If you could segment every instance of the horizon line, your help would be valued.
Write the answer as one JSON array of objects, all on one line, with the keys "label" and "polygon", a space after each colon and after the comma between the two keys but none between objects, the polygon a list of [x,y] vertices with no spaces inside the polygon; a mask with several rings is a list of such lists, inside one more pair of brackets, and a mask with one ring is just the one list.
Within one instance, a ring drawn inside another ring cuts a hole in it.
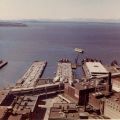
[{"label": "horizon line", "polygon": [[77,18],[63,19],[50,19],[48,18],[34,19],[35,18],[31,19],[33,18],[29,19],[30,18],[26,19],[22,18],[24,19],[0,19],[0,23],[2,20],[3,22],[7,21],[5,22],[9,21],[7,22],[12,21],[16,21],[31,22],[38,22],[42,21],[49,22],[94,22],[109,23],[120,23],[120,19],[105,19],[91,18]]}]

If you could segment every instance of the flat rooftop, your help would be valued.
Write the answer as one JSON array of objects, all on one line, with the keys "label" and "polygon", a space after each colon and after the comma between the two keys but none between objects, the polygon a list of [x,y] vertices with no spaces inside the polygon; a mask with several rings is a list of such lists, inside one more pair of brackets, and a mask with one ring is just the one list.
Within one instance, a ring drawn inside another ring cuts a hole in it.
[{"label": "flat rooftop", "polygon": [[93,61],[95,62],[86,62],[86,66],[89,71],[91,74],[96,74],[94,73],[99,74],[107,74],[108,72],[106,68],[99,62]]}]

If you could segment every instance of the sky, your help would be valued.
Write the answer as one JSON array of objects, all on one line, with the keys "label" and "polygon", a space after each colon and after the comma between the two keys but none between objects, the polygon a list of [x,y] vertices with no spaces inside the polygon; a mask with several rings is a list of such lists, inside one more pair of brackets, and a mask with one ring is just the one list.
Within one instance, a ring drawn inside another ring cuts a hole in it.
[{"label": "sky", "polygon": [[4,20],[29,19],[59,19],[63,20],[68,19],[89,19],[87,18],[96,19],[120,19],[120,0],[0,0],[0,19]]}]

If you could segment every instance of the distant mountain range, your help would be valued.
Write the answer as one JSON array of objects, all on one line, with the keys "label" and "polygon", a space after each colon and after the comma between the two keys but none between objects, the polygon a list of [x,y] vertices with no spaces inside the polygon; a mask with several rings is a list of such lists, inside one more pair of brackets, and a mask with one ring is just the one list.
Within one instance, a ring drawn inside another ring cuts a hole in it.
[{"label": "distant mountain range", "polygon": [[39,19],[41,20],[33,19],[23,19],[21,20],[0,20],[0,28],[1,26],[8,27],[26,27],[29,25],[26,23],[48,23],[63,22],[80,22],[95,23],[120,23],[120,19],[116,20],[110,19]]},{"label": "distant mountain range", "polygon": [[27,27],[27,25],[23,23],[19,22],[9,21],[0,21],[0,27]]},{"label": "distant mountain range", "polygon": [[39,19],[41,20],[30,19],[20,20],[18,21],[25,22],[30,22],[34,23],[45,22],[96,22],[109,23],[120,23],[120,19],[115,19],[117,20],[111,19],[86,19],[80,18],[82,19]]}]

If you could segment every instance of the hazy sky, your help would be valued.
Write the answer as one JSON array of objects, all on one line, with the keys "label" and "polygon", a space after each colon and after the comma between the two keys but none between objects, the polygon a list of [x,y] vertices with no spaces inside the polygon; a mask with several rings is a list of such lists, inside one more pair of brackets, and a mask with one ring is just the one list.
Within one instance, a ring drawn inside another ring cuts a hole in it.
[{"label": "hazy sky", "polygon": [[88,18],[107,19],[120,19],[120,0],[0,0],[0,19],[42,19],[71,19]]}]

